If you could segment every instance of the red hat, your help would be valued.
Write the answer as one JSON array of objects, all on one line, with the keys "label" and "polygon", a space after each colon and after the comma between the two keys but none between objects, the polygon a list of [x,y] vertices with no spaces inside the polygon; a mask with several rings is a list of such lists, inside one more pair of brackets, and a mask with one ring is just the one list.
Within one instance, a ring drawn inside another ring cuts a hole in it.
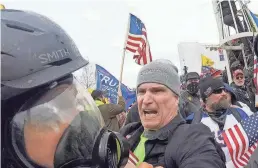
[{"label": "red hat", "polygon": [[238,69],[233,72],[233,76],[236,76],[240,74],[244,75],[243,70],[239,69]]},{"label": "red hat", "polygon": [[211,72],[211,76],[213,77],[220,76],[222,75],[222,71],[218,69],[213,69]]}]

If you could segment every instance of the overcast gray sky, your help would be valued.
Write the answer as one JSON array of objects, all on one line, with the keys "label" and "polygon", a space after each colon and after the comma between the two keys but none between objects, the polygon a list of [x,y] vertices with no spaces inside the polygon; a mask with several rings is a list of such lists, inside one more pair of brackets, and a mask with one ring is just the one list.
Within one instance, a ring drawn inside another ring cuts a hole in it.
[{"label": "overcast gray sky", "polygon": [[[101,65],[118,78],[120,74],[120,68],[127,25],[129,12],[134,14],[140,18],[145,24],[153,58],[153,59],[164,58],[169,59],[179,67],[179,62],[177,44],[181,42],[219,43],[218,32],[212,5],[212,0],[101,0],[90,0],[72,1],[64,0],[60,1],[52,0],[46,0],[42,1],[36,0],[31,1],[17,0],[2,0],[1,2],[8,8],[30,10],[43,14],[54,20],[66,30],[74,40],[83,56],[91,62]],[[137,73],[140,68],[132,59],[132,54],[128,53],[126,55],[123,77],[123,83],[131,87],[135,86]],[[258,0],[252,0],[248,6],[254,13],[258,13]]]}]

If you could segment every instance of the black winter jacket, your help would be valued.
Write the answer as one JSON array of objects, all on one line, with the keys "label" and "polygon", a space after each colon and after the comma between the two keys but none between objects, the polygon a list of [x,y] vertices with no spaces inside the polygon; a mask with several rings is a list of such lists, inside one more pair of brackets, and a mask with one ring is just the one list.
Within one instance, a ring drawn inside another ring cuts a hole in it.
[{"label": "black winter jacket", "polygon": [[188,117],[191,113],[195,113],[199,111],[201,108],[201,104],[199,96],[197,94],[195,95],[190,94],[187,90],[183,90],[185,91],[181,91],[180,96],[180,111],[183,118],[184,118]]},{"label": "black winter jacket", "polygon": [[[180,115],[177,115],[171,122],[164,127],[154,133],[145,135],[148,139],[145,144],[145,159],[144,161],[154,166],[161,166],[169,168],[225,168],[225,157],[223,152],[214,139],[214,137],[211,133],[210,129],[206,126],[202,124],[186,124]],[[120,133],[127,138],[130,145],[131,151],[134,151],[138,144],[140,139],[141,134],[144,132],[144,129],[140,122],[136,122],[127,125],[121,129]]]},{"label": "black winter jacket", "polygon": [[240,102],[242,102],[248,106],[252,110],[250,111],[256,112],[255,103],[254,104],[255,99],[255,95],[254,94],[249,88],[250,87],[243,85],[245,86],[237,86],[233,81],[230,86],[232,87],[235,94],[236,94],[237,98]]},{"label": "black winter jacket", "polygon": [[140,117],[138,111],[138,103],[135,103],[128,112],[126,119],[125,124],[126,125],[133,122],[138,122],[140,121]]}]

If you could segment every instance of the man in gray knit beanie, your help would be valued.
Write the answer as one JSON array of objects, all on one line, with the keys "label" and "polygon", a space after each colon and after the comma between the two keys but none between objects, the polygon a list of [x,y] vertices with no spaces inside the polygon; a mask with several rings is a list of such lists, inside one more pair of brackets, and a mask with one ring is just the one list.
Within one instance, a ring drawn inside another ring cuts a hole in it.
[{"label": "man in gray knit beanie", "polygon": [[137,95],[138,111],[141,122],[137,122],[131,123],[122,128],[120,132],[123,136],[127,137],[130,144],[130,149],[139,160],[138,165],[142,162],[151,163],[155,167],[159,166],[164,167],[171,167],[175,168],[188,167],[193,167],[225,168],[224,155],[220,147],[216,148],[214,138],[209,128],[201,123],[189,125],[178,113],[178,108],[180,89],[180,82],[176,66],[169,61],[162,60],[156,60],[142,67],[138,74],[137,81]]},{"label": "man in gray knit beanie", "polygon": [[141,84],[146,83],[156,83],[164,85],[167,87],[174,93],[178,96],[179,96],[180,92],[180,81],[177,70],[176,66],[173,63],[169,62],[168,63],[159,61],[158,60],[153,62],[152,62],[142,68],[138,74],[137,83],[137,89]]},{"label": "man in gray knit beanie", "polygon": [[[142,124],[147,129],[152,129],[156,130],[163,127],[167,124],[177,115],[180,90],[180,80],[178,75],[176,66],[169,61],[162,60],[158,60],[150,63],[141,68],[138,74],[137,81],[137,90],[138,108]],[[156,102],[157,106],[148,107],[148,104],[146,104],[142,92],[144,93],[147,91],[151,91],[149,92],[154,95],[150,97],[154,99],[154,102]],[[169,108],[169,112],[161,115],[157,115],[158,113],[158,109],[162,111],[167,111]],[[158,116],[154,119],[150,119],[156,115]]]}]

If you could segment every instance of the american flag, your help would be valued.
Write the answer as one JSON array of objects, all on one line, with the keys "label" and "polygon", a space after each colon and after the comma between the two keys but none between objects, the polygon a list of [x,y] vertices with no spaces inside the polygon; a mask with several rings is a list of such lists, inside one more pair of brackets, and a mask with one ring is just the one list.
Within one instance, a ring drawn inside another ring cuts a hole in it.
[{"label": "american flag", "polygon": [[146,29],[144,23],[138,18],[135,15],[131,14],[130,15],[130,23],[128,35],[126,43],[126,50],[131,52],[134,53],[134,57],[133,58],[137,64],[142,65],[148,64],[148,63],[152,61],[152,57],[150,49],[150,46],[147,37]]},{"label": "american flag", "polygon": [[[138,164],[139,160],[130,149],[129,154],[129,156],[127,166],[126,164],[125,168],[129,168],[130,166],[130,168],[135,167],[136,168],[137,164]],[[132,136],[129,134],[128,135],[127,134],[125,138],[128,139]]]},{"label": "american flag", "polygon": [[137,157],[135,156],[133,152],[130,151],[129,154],[128,163],[130,163],[135,166],[137,165],[139,161]]},{"label": "american flag", "polygon": [[253,152],[256,148],[258,145],[258,113],[254,113],[253,115],[246,119],[235,125],[229,129],[222,133],[222,135],[229,151],[232,161],[236,168],[240,168],[243,167],[248,164],[248,162]]}]

